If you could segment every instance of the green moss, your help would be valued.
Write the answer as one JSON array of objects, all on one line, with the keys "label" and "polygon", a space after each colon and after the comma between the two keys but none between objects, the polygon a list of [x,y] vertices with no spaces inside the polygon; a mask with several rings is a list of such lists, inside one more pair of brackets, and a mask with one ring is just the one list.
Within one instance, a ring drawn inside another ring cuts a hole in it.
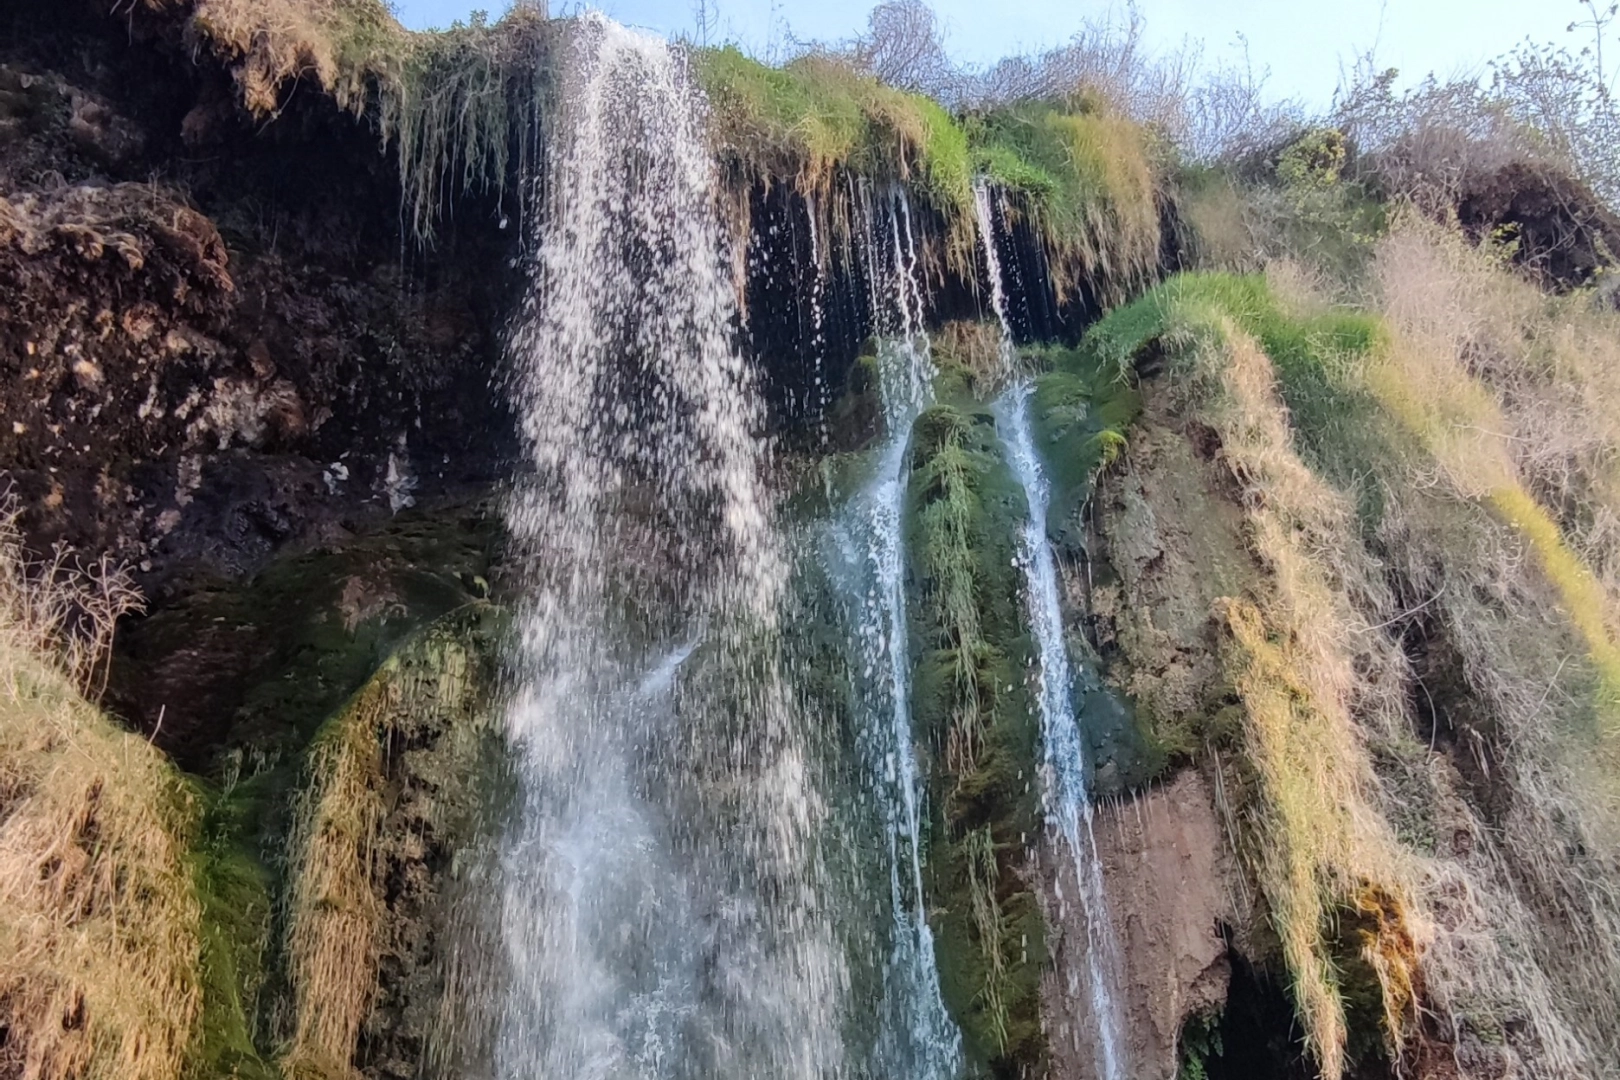
[{"label": "green moss", "polygon": [[1095,361],[1092,355],[1081,350],[1046,347],[1025,353],[1047,373],[1036,378],[1031,405],[1031,416],[1037,450],[1042,456],[1053,491],[1048,520],[1057,525],[1068,521],[1089,494],[1097,473],[1113,463],[1126,448],[1126,433],[1141,411],[1140,395],[1132,385]]},{"label": "green moss", "polygon": [[245,1080],[268,1080],[278,1074],[267,1063],[254,1039],[261,990],[266,979],[266,953],[271,920],[270,873],[254,854],[258,800],[240,793],[218,793],[198,788],[198,800],[205,806],[193,855],[193,875],[201,909],[202,1025],[187,1074],[200,1078],[233,1077]]},{"label": "green moss", "polygon": [[1160,234],[1157,176],[1145,131],[1133,122],[1100,108],[1088,99],[1078,97],[1065,101],[1036,101],[1020,103],[971,117],[967,126],[976,168],[1013,198],[1016,207],[1031,216],[1048,249],[1056,286],[1062,292],[1082,281],[1100,282],[1117,296],[1148,274],[1159,258]]},{"label": "green moss", "polygon": [[1026,678],[1033,651],[1022,620],[1015,544],[1026,508],[1020,490],[1000,459],[993,419],[966,399],[925,410],[914,427],[908,517],[909,564],[914,568],[909,604],[915,651],[914,721],[938,757],[931,776],[928,882],[930,907],[937,925],[942,991],[974,1060],[997,1071],[1036,1069],[1044,1059],[1038,997],[1044,954],[1044,930],[1023,862],[1028,842],[1040,827],[1036,773],[1038,730]]}]

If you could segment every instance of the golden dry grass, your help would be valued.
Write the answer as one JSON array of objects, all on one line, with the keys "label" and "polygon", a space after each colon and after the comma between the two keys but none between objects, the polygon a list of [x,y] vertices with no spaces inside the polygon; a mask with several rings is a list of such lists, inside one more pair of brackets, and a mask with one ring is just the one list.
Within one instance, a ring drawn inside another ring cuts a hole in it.
[{"label": "golden dry grass", "polygon": [[[1431,1031],[1455,1046],[1462,1075],[1604,1076],[1620,1052],[1620,833],[1616,829],[1616,592],[1611,578],[1617,409],[1616,316],[1587,297],[1547,297],[1495,252],[1476,249],[1447,227],[1403,217],[1369,252],[1369,279],[1345,313],[1345,288],[1274,263],[1265,284],[1213,275],[1180,280],[1111,320],[1093,337],[1108,356],[1156,336],[1182,363],[1179,390],[1220,437],[1270,589],[1227,606],[1228,674],[1244,706],[1244,762],[1257,779],[1240,797],[1255,827],[1246,842],[1295,982],[1296,1006],[1330,1070],[1336,973],[1311,954],[1310,883],[1333,882],[1316,911],[1338,904],[1334,961],[1351,945],[1380,983],[1388,1035],[1410,1031],[1414,995]],[[1379,864],[1402,888],[1389,891],[1358,867],[1368,854],[1387,849]],[[1377,332],[1341,333],[1359,321]]]},{"label": "golden dry grass", "polygon": [[15,528],[13,502],[0,499],[0,958],[0,1014],[9,1037],[0,1054],[0,1072],[35,1080],[174,1080],[186,1063],[201,1013],[200,909],[185,841],[194,824],[194,807],[176,772],[146,740],[116,727],[85,699],[80,686],[96,680],[98,653],[118,614],[135,600],[126,583],[93,584],[94,574],[50,576],[67,565],[62,556],[41,565],[27,564]]},{"label": "golden dry grass", "polygon": [[1355,538],[1351,507],[1299,459],[1269,359],[1255,339],[1225,317],[1200,326],[1196,317],[1180,329],[1206,391],[1196,409],[1221,437],[1221,459],[1241,488],[1251,552],[1264,568],[1267,587],[1261,596],[1228,600],[1218,614],[1228,634],[1224,665],[1243,708],[1244,769],[1252,791],[1248,854],[1291,976],[1293,996],[1309,1048],[1326,1078],[1344,1073],[1348,1035],[1344,980],[1329,932],[1342,917],[1369,915],[1361,958],[1377,977],[1386,1040],[1396,1053],[1412,1022],[1417,952],[1427,934],[1398,846],[1379,811],[1376,783],[1366,745],[1367,728],[1391,723],[1394,658],[1388,650],[1368,649],[1367,622],[1351,597],[1377,588]]},{"label": "golden dry grass", "polygon": [[[397,78],[406,35],[382,0],[192,0],[189,29],[199,43],[228,57],[244,104],[255,116],[274,116],[282,106],[284,87],[289,83],[306,79],[335,97],[343,108],[363,108],[371,81]],[[162,10],[176,6],[169,0],[144,0],[147,6]]]},{"label": "golden dry grass", "polygon": [[430,629],[392,656],[317,738],[306,767],[309,782],[299,799],[290,850],[286,948],[295,1015],[294,1032],[281,1064],[288,1077],[334,1080],[356,1076],[353,1062],[376,994],[388,915],[383,878],[389,845],[408,844],[410,838],[384,835],[390,787],[395,782],[385,750],[405,726],[445,728],[456,741],[476,740],[491,722],[467,647],[454,630]]}]

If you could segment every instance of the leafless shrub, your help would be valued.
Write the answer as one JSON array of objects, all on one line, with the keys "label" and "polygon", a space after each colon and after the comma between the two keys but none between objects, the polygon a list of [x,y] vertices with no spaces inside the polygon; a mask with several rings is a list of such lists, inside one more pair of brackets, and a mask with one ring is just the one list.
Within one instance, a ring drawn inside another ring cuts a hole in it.
[{"label": "leafless shrub", "polygon": [[10,646],[53,661],[88,697],[97,697],[104,688],[112,640],[120,616],[143,609],[143,600],[127,570],[104,555],[92,562],[83,562],[66,544],[55,545],[47,558],[28,557],[18,526],[20,504],[14,492],[0,489],[0,634]]},{"label": "leafless shrub", "polygon": [[962,74],[946,52],[943,32],[935,12],[924,0],[888,0],[875,6],[869,16],[867,33],[855,40],[850,50],[855,63],[889,84],[903,89],[931,94],[945,100],[951,99]]}]

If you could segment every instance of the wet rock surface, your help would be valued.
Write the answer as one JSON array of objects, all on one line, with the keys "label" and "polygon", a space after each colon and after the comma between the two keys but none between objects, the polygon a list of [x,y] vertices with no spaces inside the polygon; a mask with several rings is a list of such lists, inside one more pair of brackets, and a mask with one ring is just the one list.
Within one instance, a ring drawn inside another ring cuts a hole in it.
[{"label": "wet rock surface", "polygon": [[[1101,804],[1092,827],[1108,888],[1109,926],[1128,962],[1120,1003],[1128,1075],[1143,1080],[1169,1080],[1177,1076],[1182,1058],[1182,1029],[1189,1018],[1218,1014],[1225,1005],[1231,968],[1220,927],[1235,918],[1222,833],[1208,782],[1200,772],[1186,770],[1165,785],[1125,800]],[[1048,847],[1041,855],[1048,918],[1056,928],[1053,950],[1055,969],[1043,983],[1044,1012],[1057,1076],[1091,1076],[1094,1033],[1089,1018],[1075,1011],[1076,1000],[1060,972],[1084,970],[1087,934],[1085,917],[1071,898],[1065,904],[1059,879],[1070,874],[1064,851]]]}]

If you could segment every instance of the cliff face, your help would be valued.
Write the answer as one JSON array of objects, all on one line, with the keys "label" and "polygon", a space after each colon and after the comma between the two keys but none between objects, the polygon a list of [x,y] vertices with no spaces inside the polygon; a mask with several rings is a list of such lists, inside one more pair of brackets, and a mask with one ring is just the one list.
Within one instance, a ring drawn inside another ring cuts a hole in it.
[{"label": "cliff face", "polygon": [[[882,375],[870,350],[890,260],[933,329],[931,403],[906,437],[903,602],[926,856],[918,884],[938,944],[939,991],[976,1075],[1094,1076],[1096,1028],[1076,981],[1102,927],[1124,954],[1115,993],[1133,1077],[1607,1076],[1620,997],[1613,784],[1620,677],[1615,319],[1593,292],[1620,226],[1569,177],[1503,168],[1418,219],[1341,176],[1343,136],[1315,131],[1279,152],[1260,188],[1174,183],[1144,131],[1085,98],[1020,103],[965,117],[814,55],[773,70],[723,48],[696,51],[733,236],[740,343],[766,398],[774,486],[799,491],[785,517],[826,510],[880,433]],[[0,969],[0,1077],[478,1075],[489,1066],[502,953],[487,901],[510,764],[498,725],[508,579],[497,505],[521,463],[502,363],[506,319],[523,297],[525,204],[544,133],[540,13],[418,40],[371,0],[0,1],[0,494],[0,857],[0,893],[29,918],[0,923],[0,952],[28,952],[21,975]],[[1025,348],[1036,440],[1055,493],[1048,523],[1097,808],[1092,826],[1110,909],[1095,921],[1065,894],[1065,854],[1044,815],[1036,663],[1018,540],[1029,497],[1013,480],[995,399],[1007,374],[992,285],[1011,283],[1002,316]],[[16,614],[41,578],[25,556],[61,544],[94,565],[128,564],[147,607],[120,620],[111,663],[65,674],[37,656],[103,611],[82,595],[56,606],[46,633]],[[853,745],[850,662],[831,614],[807,609],[815,682],[836,740]],[[650,626],[674,574],[649,559],[619,584]],[[148,924],[161,964],[87,956]],[[642,537],[663,528],[657,491],[626,493]]]},{"label": "cliff face", "polygon": [[135,563],[146,594],[159,601],[201,573],[240,579],[288,544],[328,541],[409,505],[485,486],[504,470],[512,426],[494,389],[513,231],[502,232],[501,207],[467,205],[430,254],[402,228],[398,177],[371,127],[319,92],[290,93],[273,124],[238,105],[226,64],[182,32],[180,20],[134,11],[120,21],[67,5],[51,12],[20,3],[0,12],[0,137],[5,144],[0,211],[0,325],[5,363],[0,451],[26,508],[25,529],[37,547],[57,539]]}]

